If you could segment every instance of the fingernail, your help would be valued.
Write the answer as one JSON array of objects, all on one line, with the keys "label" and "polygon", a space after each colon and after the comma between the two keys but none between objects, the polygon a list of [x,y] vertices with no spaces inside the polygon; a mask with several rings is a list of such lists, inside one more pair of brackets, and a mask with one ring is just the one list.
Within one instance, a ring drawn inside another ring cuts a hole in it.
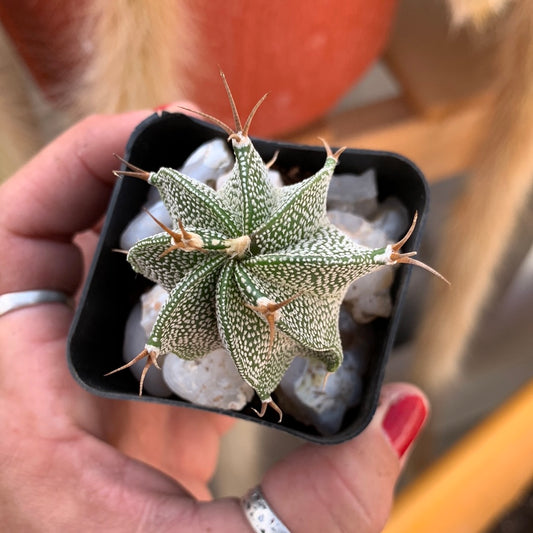
[{"label": "fingernail", "polygon": [[161,111],[167,109],[171,104],[172,103],[169,103],[165,104],[159,105],[153,108],[153,111]]},{"label": "fingernail", "polygon": [[403,456],[418,434],[428,414],[428,410],[424,401],[420,396],[414,395],[408,395],[400,398],[390,405],[382,423],[383,428],[397,453],[400,458]]}]

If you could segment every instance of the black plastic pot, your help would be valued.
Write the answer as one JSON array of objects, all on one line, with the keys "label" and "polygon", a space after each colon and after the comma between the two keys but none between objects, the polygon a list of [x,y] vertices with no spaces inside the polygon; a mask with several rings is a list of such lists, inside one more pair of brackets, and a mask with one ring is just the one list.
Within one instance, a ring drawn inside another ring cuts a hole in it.
[{"label": "black plastic pot", "polygon": [[[127,224],[139,211],[146,198],[149,185],[135,178],[125,178],[118,180],[112,197],[103,231],[70,333],[68,349],[68,359],[71,371],[80,384],[94,394],[114,399],[147,401],[219,412],[285,431],[308,440],[320,443],[337,443],[353,437],[366,427],[376,408],[386,362],[393,343],[398,324],[400,311],[409,276],[410,267],[403,265],[398,268],[393,289],[393,312],[389,319],[377,319],[367,326],[373,328],[377,341],[374,353],[370,354],[368,366],[364,377],[361,403],[347,412],[339,432],[330,436],[322,436],[312,427],[304,425],[285,413],[282,423],[277,423],[277,415],[269,410],[262,420],[252,411],[252,407],[259,408],[259,399],[255,399],[240,412],[200,407],[177,397],[163,398],[154,397],[145,392],[142,397],[138,397],[138,383],[128,370],[106,377],[105,373],[123,364],[122,349],[125,324],[130,311],[150,283],[132,270],[123,255],[112,251],[118,244],[120,235]],[[156,171],[163,166],[179,168],[191,152],[204,142],[217,137],[225,137],[224,133],[208,124],[181,114],[152,115],[135,129],[126,148],[125,160],[143,169]],[[418,211],[420,221],[404,250],[416,249],[427,210],[428,192],[426,183],[420,171],[404,157],[392,153],[350,149],[343,152],[336,172],[359,174],[372,167],[376,171],[380,200],[393,195],[406,206],[411,217]],[[279,150],[276,166],[283,169],[300,168],[302,175],[312,173],[322,166],[324,159],[324,149],[254,139],[254,144],[264,159],[268,160]]]}]

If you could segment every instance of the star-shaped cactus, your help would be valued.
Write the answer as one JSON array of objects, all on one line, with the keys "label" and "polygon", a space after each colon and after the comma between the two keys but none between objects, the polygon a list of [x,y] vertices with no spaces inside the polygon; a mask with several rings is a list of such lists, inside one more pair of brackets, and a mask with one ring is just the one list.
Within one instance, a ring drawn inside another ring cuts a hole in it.
[{"label": "star-shaped cactus", "polygon": [[326,159],[322,168],[305,180],[293,185],[275,189],[268,177],[268,168],[255,149],[248,135],[251,120],[264,98],[255,106],[243,127],[225,79],[222,75],[235,120],[235,130],[204,114],[227,132],[235,155],[235,163],[230,178],[219,192],[175,170],[166,167],[150,173],[129,165],[130,171],[116,171],[117,175],[141,178],[157,188],[173,222],[172,228],[158,222],[163,232],[139,241],[128,252],[127,259],[135,270],[166,289],[170,296],[159,314],[143,351],[129,363],[113,372],[123,369],[143,358],[147,359],[140,385],[141,393],[145,373],[151,365],[157,366],[158,355],[172,353],[184,359],[196,359],[217,348],[224,347],[229,353],[243,379],[255,390],[262,402],[261,417],[269,404],[281,414],[271,396],[293,359],[298,356],[314,358],[323,362],[329,372],[333,372],[341,365],[343,354],[338,326],[339,308],[346,290],[355,279],[384,266],[399,263],[419,263],[410,257],[415,253],[399,253],[415,225],[400,242],[375,250],[356,245],[328,221],[326,210],[326,199],[330,180],[343,148],[334,153],[325,142]]}]

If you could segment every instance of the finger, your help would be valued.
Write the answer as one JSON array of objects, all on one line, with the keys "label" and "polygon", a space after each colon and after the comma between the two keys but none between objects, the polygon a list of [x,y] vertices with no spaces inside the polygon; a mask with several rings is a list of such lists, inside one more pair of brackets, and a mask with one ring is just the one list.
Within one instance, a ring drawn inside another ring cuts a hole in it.
[{"label": "finger", "polygon": [[53,238],[70,237],[79,231],[90,228],[101,216],[109,198],[110,190],[116,180],[112,172],[119,165],[113,153],[123,153],[127,141],[136,125],[152,113],[146,109],[115,115],[94,115],[86,118],[65,132],[43,150],[10,179],[2,189],[0,198],[2,207],[0,224],[14,233],[35,238]]},{"label": "finger", "polygon": [[117,115],[93,116],[82,121],[59,137],[29,162],[0,189],[0,246],[4,252],[0,256],[0,294],[20,290],[49,288],[72,294],[81,281],[83,259],[78,248],[71,242],[75,234],[92,226],[102,217],[108,202],[115,179],[111,171],[118,166],[112,153],[122,153],[128,138],[136,125],[151,113],[146,110]]},{"label": "finger", "polygon": [[[262,493],[272,510],[292,533],[356,531],[360,533],[376,533],[382,530],[390,510],[395,484],[415,439],[426,420],[429,408],[426,398],[419,389],[411,385],[400,383],[384,385],[378,408],[370,424],[360,435],[348,442],[333,446],[305,445],[274,466],[265,476],[261,483]],[[234,498],[204,503],[182,500],[180,505],[195,509],[190,514],[189,531],[215,530],[221,532],[252,531],[238,502]],[[176,526],[171,532],[181,530]]]},{"label": "finger", "polygon": [[264,496],[274,511],[291,531],[343,531],[380,532],[390,512],[395,484],[410,449],[428,414],[428,403],[420,391],[411,385],[394,384],[384,386],[380,404],[371,423],[361,435],[351,441],[335,446],[324,446],[310,445],[298,450],[268,472],[261,484]]},{"label": "finger", "polygon": [[136,111],[119,115],[94,115],[83,120],[60,136],[34,158],[9,180],[2,192],[2,214],[0,219],[1,225],[15,234],[35,238],[49,238],[56,240],[67,238],[95,223],[102,214],[109,197],[110,189],[115,181],[112,170],[118,166],[113,154],[123,152],[127,139],[136,125],[149,115],[149,111]]},{"label": "finger", "polygon": [[0,293],[35,288],[50,288],[72,293],[79,283],[82,271],[82,258],[78,248],[71,241],[74,234],[95,223],[105,210],[113,183],[112,169],[117,166],[112,154],[123,150],[128,137],[136,124],[148,115],[148,110],[121,115],[89,117],[64,133],[28,163],[0,189],[0,244],[5,253],[0,255]]}]

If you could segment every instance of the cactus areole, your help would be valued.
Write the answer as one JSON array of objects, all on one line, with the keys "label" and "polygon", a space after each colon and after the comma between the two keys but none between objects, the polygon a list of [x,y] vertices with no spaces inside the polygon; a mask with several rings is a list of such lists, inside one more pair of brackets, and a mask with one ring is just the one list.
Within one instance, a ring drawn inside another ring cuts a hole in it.
[{"label": "cactus areole", "polygon": [[229,180],[219,192],[173,169],[163,168],[156,172],[147,172],[126,163],[129,169],[115,174],[143,179],[157,188],[173,222],[172,229],[159,222],[162,232],[137,242],[128,252],[127,259],[134,270],[166,289],[170,296],[159,314],[143,351],[129,363],[109,373],[121,370],[144,358],[146,362],[140,385],[141,394],[145,372],[153,365],[158,367],[158,356],[170,353],[185,359],[196,359],[217,348],[224,347],[230,354],[241,376],[256,392],[262,402],[261,417],[269,405],[282,415],[271,396],[293,359],[298,356],[319,359],[331,373],[341,365],[343,354],[338,324],[340,306],[348,286],[356,279],[381,267],[398,263],[421,264],[410,257],[415,253],[399,253],[415,225],[400,242],[377,249],[370,249],[356,244],[329,222],[326,212],[326,201],[329,184],[342,149],[334,153],[325,142],[326,159],[322,168],[304,181],[280,188],[273,187],[268,177],[269,163],[264,163],[247,135],[251,121],[263,98],[255,105],[243,128],[225,79],[222,75],[234,115],[235,129],[201,113],[227,131],[235,156],[235,163]]}]

